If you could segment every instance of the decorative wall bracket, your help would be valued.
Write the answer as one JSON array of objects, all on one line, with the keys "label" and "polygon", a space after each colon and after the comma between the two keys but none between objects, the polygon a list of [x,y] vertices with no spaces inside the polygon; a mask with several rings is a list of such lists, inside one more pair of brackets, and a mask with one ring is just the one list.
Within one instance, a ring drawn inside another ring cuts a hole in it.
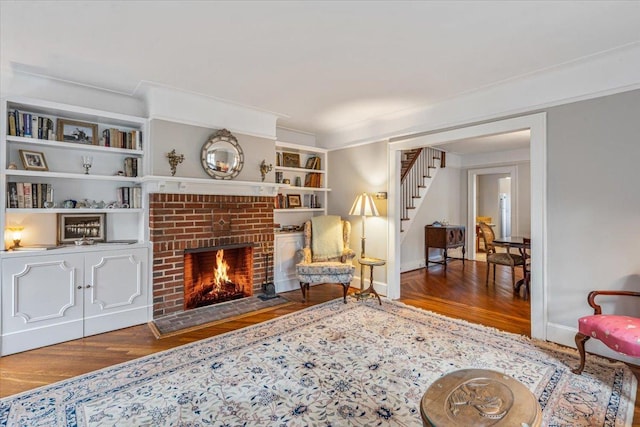
[{"label": "decorative wall bracket", "polygon": [[175,149],[171,149],[173,150],[165,155],[168,159],[171,170],[171,176],[175,176],[177,165],[183,162],[184,160],[184,156],[183,154],[177,155]]},{"label": "decorative wall bracket", "polygon": [[266,164],[265,160],[262,160],[261,164],[260,165],[260,170],[263,182],[265,181],[266,175],[268,172],[272,170],[272,164]]}]

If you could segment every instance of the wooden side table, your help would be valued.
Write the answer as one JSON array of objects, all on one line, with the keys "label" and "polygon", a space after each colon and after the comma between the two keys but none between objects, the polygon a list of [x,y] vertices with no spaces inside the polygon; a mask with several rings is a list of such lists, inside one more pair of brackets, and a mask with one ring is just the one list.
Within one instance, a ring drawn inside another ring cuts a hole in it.
[{"label": "wooden side table", "polygon": [[361,266],[370,266],[370,282],[369,287],[365,290],[363,290],[364,279],[365,278],[361,277],[361,288],[360,292],[355,295],[359,299],[368,296],[372,293],[378,300],[381,306],[381,299],[374,287],[373,274],[373,270],[375,266],[382,266],[386,264],[386,260],[375,258],[364,257],[358,260]]},{"label": "wooden side table", "polygon": [[[429,267],[429,263],[443,264],[446,270],[447,261],[453,259],[461,259],[464,267],[465,255],[465,249],[466,237],[465,226],[457,225],[446,225],[439,226],[427,225],[425,228],[425,267]],[[444,250],[443,261],[429,261],[429,248],[436,248]],[[448,250],[452,249],[462,247],[462,258],[457,258],[448,256]]]},{"label": "wooden side table", "polygon": [[526,386],[506,374],[490,370],[480,369],[464,369],[449,373],[436,380],[426,391],[421,401],[420,410],[424,427],[438,426],[457,427],[479,426],[508,427],[526,425],[533,427],[541,427],[542,417],[541,408],[536,398]]}]

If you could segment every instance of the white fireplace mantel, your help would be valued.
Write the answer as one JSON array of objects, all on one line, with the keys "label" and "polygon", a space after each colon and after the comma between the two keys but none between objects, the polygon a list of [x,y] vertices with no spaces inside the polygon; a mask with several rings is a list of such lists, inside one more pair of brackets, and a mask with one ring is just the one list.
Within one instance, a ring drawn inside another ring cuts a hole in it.
[{"label": "white fireplace mantel", "polygon": [[196,194],[232,195],[243,196],[276,196],[279,188],[289,187],[289,184],[280,184],[268,182],[240,181],[192,178],[168,176],[145,176],[142,181],[148,193],[173,193]]}]

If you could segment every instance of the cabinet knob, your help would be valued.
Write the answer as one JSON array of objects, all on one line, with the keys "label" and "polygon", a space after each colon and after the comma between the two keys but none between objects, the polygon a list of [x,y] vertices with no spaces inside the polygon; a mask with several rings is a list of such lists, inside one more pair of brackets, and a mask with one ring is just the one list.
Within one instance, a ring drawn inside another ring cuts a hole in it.
[{"label": "cabinet knob", "polygon": [[87,287],[86,288],[88,289],[92,287],[90,284],[85,286]]},{"label": "cabinet knob", "polygon": [[82,285],[78,285],[77,288],[77,289],[81,289],[84,287]]}]

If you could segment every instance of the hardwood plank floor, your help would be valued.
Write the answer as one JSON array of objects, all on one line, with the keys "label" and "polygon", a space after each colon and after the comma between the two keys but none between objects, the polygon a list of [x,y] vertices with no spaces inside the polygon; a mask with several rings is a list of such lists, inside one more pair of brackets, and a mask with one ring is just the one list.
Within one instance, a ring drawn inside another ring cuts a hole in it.
[{"label": "hardwood plank floor", "polygon": [[[281,294],[295,303],[284,307],[159,340],[155,338],[147,325],[142,325],[63,343],[0,358],[0,398],[109,366],[258,323],[342,296],[342,287],[337,285],[319,285],[311,288],[310,301],[302,304],[300,290]],[[401,277],[402,302],[445,315],[524,335],[530,335],[530,317],[529,302],[513,294],[509,270],[498,267],[497,283],[484,287],[485,264],[481,262],[466,261],[464,269],[461,262],[453,261],[446,270],[441,265],[405,273]],[[636,397],[636,405],[633,426],[640,427],[640,391]],[[636,376],[640,380],[640,367],[631,366]]]}]

